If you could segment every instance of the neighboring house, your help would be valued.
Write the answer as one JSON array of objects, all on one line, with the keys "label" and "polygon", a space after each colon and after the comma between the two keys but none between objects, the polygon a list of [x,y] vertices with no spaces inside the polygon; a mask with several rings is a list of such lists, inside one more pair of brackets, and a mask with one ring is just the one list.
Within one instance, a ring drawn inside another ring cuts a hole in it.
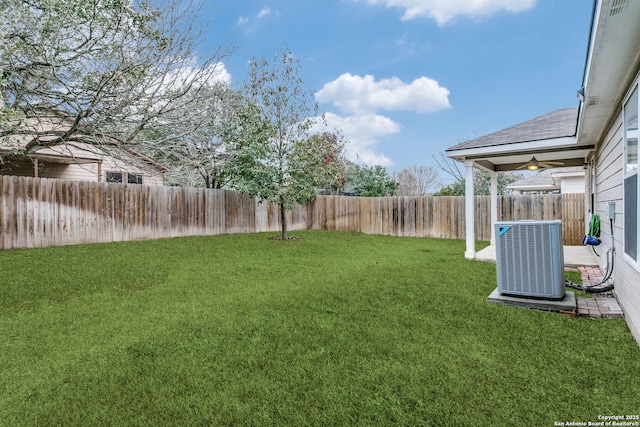
[{"label": "neighboring house", "polygon": [[[516,126],[522,132],[514,132],[512,128],[459,144],[447,150],[447,156],[465,163],[467,188],[466,219],[473,218],[473,168],[481,168],[490,172],[492,181],[496,180],[497,171],[514,170],[534,156],[539,161],[560,161],[566,166],[586,166],[585,186],[587,191],[586,216],[596,213],[601,217],[602,252],[614,247],[615,261],[612,279],[615,285],[615,294],[624,311],[626,320],[635,339],[640,343],[640,253],[638,246],[640,231],[638,211],[640,207],[640,193],[638,165],[638,126],[640,70],[640,1],[622,0],[595,0],[584,74],[578,93],[580,103],[578,108],[560,110]],[[469,258],[475,257],[473,220],[466,220],[467,249],[464,255]],[[496,194],[492,191],[491,223],[497,222]],[[601,268],[605,269],[606,257],[600,257]],[[537,131],[530,125],[533,121],[539,124]],[[610,223],[613,227],[613,239],[610,233]]]},{"label": "neighboring house", "polygon": [[[87,181],[112,182],[153,185],[164,185],[164,174],[168,169],[136,151],[122,147],[121,142],[113,138],[84,135],[76,136],[62,144],[46,146],[48,142],[52,141],[71,126],[62,113],[50,113],[26,118],[20,125],[26,135],[16,135],[0,138],[0,174]],[[32,136],[37,134],[42,146],[27,147]],[[27,154],[19,156],[11,155],[17,150],[24,150],[29,148]]]},{"label": "neighboring house", "polygon": [[524,193],[529,192],[559,192],[564,194],[573,193],[585,193],[585,169],[582,167],[554,167],[540,172],[513,183],[507,186],[508,190]]}]

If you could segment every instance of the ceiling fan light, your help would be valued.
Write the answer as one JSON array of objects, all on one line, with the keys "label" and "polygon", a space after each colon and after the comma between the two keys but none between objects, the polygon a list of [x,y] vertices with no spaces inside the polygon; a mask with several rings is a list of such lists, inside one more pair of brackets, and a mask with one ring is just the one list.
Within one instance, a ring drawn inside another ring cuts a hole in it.
[{"label": "ceiling fan light", "polygon": [[539,169],[539,164],[535,157],[532,157],[532,158],[527,165],[527,169],[530,171],[535,171]]}]

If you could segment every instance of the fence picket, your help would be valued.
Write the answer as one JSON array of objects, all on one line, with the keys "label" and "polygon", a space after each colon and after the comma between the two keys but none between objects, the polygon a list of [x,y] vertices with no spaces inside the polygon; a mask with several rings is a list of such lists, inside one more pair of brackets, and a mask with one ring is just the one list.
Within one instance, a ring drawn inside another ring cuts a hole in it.
[{"label": "fence picket", "polygon": [[[73,244],[186,236],[280,230],[279,207],[229,190],[200,189],[71,181],[0,175],[0,249],[43,247]],[[425,196],[413,197],[363,198],[339,196],[319,196],[310,205],[298,207],[287,214],[290,230],[319,229],[359,232],[370,234],[463,239],[465,231],[465,200],[462,196],[442,197]],[[498,220],[547,219],[562,219],[564,244],[578,245],[584,231],[584,194],[548,194],[504,196],[498,196]],[[477,240],[490,240],[490,196],[476,196],[475,201],[475,231]]]}]

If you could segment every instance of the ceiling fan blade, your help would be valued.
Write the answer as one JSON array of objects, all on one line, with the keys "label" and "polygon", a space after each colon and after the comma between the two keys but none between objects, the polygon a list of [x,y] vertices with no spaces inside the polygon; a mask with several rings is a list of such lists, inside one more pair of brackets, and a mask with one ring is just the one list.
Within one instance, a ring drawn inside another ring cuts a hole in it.
[{"label": "ceiling fan blade", "polygon": [[528,164],[529,163],[526,163],[522,165],[521,166],[516,168],[516,170],[518,170],[522,169],[527,168]]},{"label": "ceiling fan blade", "polygon": [[556,166],[562,166],[565,164],[562,162],[558,162],[552,161],[544,162],[544,161],[539,163],[540,167],[545,168],[552,168]]}]

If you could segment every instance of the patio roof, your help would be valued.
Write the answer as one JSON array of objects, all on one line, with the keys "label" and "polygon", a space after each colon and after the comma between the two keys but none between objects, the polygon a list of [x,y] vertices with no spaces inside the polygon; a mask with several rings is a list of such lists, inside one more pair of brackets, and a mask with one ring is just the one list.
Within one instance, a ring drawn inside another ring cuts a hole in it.
[{"label": "patio roof", "polygon": [[472,148],[489,147],[525,142],[559,138],[575,136],[577,120],[578,107],[570,107],[556,110],[524,122],[462,143],[448,149],[447,151],[463,150]]},{"label": "patio roof", "polygon": [[[581,101],[578,108],[557,110],[503,130],[453,146],[445,151],[448,157],[465,163],[465,210],[466,258],[476,257],[474,221],[475,214],[474,193],[474,167],[490,171],[491,181],[491,224],[498,222],[497,208],[497,172],[516,170],[528,162],[533,155],[540,163],[558,161],[564,166],[583,166],[593,160],[597,145],[601,143],[618,113],[624,97],[638,73],[640,29],[638,22],[640,15],[640,1],[612,0],[594,0],[587,55],[580,93]],[[495,243],[495,227],[492,227],[491,243]],[[569,126],[572,121],[574,125],[572,133]],[[534,137],[534,128],[540,133]]]},{"label": "patio roof", "polygon": [[489,171],[503,171],[516,170],[531,159],[534,154],[538,161],[560,161],[565,166],[581,166],[590,152],[594,149],[594,145],[578,145],[576,133],[579,111],[579,107],[572,107],[559,109],[504,129],[456,145],[446,150],[447,156],[459,161],[472,160],[475,166]]}]

